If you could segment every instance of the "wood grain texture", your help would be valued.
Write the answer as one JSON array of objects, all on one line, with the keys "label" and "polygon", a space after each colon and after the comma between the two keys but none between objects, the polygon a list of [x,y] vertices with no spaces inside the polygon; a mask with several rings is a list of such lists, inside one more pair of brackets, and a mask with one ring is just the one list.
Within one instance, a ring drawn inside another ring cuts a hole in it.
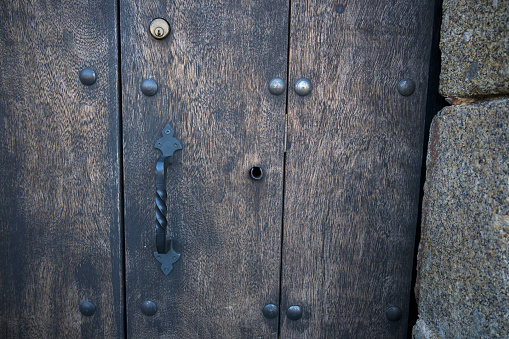
[{"label": "wood grain texture", "polygon": [[[286,1],[255,2],[247,1],[121,1],[123,115],[125,199],[127,317],[128,336],[134,338],[248,338],[277,336],[278,319],[265,320],[260,310],[268,303],[278,304],[282,210],[285,107],[286,96],[272,96],[266,87],[270,79],[277,76],[286,80],[288,24],[288,6]],[[169,166],[167,179],[169,235],[177,241],[176,250],[183,254],[168,277],[164,275],[152,254],[155,250],[155,163],[160,154],[153,146],[167,122],[172,126],[184,148],[175,155],[175,163]],[[155,40],[147,33],[151,20],[160,17],[167,19],[172,30],[165,40]],[[158,93],[152,97],[144,96],[140,90],[140,83],[150,77],[158,83]],[[159,310],[149,318],[141,313],[140,306],[144,300],[154,300]],[[252,181],[248,173],[252,166],[262,166],[265,175],[261,181]]]},{"label": "wood grain texture", "polygon": [[[119,193],[117,51],[116,8],[111,1],[1,1],[0,6],[0,159],[0,318],[0,338],[91,338],[123,336],[123,282],[120,246]],[[98,77],[97,82],[89,88],[81,84],[77,73],[84,67],[93,67]],[[79,311],[79,304],[85,300],[95,303],[97,310],[93,317],[83,317]]]},{"label": "wood grain texture", "polygon": [[[300,97],[290,90],[288,102],[289,125],[288,132],[289,147],[286,165],[281,323],[281,337],[286,338],[404,338],[406,334],[415,230],[417,219],[427,81],[433,12],[433,0],[343,1],[344,13],[336,12],[337,1],[292,1],[290,51],[290,84],[302,77],[310,78],[314,88],[310,96]],[[399,95],[395,87],[402,78],[411,78],[418,84],[415,93],[407,98]],[[403,309],[403,318],[395,323],[387,320],[384,310],[393,304]],[[285,313],[290,305],[301,305],[304,310],[303,319],[296,321],[287,320]]]}]

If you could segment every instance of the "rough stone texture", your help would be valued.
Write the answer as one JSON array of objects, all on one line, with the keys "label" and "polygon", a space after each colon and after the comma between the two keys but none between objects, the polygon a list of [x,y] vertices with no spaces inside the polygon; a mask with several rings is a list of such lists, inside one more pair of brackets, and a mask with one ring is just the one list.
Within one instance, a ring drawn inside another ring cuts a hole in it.
[{"label": "rough stone texture", "polygon": [[416,324],[413,328],[412,335],[413,335],[413,339],[440,339],[440,338],[434,331],[427,327],[427,326],[425,322],[421,320],[418,320]]},{"label": "rough stone texture", "polygon": [[433,120],[427,160],[427,171],[423,209],[422,233],[418,257],[418,280],[416,286],[419,308],[419,320],[413,329],[415,338],[509,338],[509,271],[508,254],[509,232],[509,99],[446,107]]},{"label": "rough stone texture", "polygon": [[443,17],[440,47],[442,54],[442,63],[440,85],[440,93],[446,97],[474,97],[505,94],[509,94],[509,0],[443,0]]}]

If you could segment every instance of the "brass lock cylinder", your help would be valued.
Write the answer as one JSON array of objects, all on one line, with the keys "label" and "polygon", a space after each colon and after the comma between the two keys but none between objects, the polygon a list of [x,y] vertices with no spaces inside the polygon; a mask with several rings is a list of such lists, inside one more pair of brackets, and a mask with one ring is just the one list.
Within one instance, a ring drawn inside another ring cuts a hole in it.
[{"label": "brass lock cylinder", "polygon": [[155,18],[151,23],[149,29],[152,36],[156,39],[164,39],[170,32],[170,26],[166,20],[161,18]]}]

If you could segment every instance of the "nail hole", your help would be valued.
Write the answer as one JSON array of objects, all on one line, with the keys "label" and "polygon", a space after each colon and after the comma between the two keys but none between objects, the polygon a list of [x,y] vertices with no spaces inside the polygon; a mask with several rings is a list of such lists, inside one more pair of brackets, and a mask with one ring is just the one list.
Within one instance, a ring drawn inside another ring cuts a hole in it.
[{"label": "nail hole", "polygon": [[252,167],[250,171],[250,177],[254,180],[260,180],[262,178],[263,174],[262,168],[258,167]]}]

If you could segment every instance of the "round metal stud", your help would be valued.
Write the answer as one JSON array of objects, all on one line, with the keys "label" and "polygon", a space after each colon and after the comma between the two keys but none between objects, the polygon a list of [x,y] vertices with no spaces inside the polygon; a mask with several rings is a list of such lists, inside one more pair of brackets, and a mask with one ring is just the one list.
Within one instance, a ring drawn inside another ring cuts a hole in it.
[{"label": "round metal stud", "polygon": [[88,301],[84,301],[79,305],[79,309],[83,316],[91,316],[95,313],[96,309],[95,305]]},{"label": "round metal stud", "polygon": [[154,80],[150,79],[147,79],[143,81],[141,85],[141,89],[142,93],[148,96],[152,96],[156,94],[158,89],[158,85],[157,84]]},{"label": "round metal stud", "polygon": [[279,311],[277,306],[273,304],[268,304],[264,306],[262,310],[263,315],[267,318],[270,319],[276,318],[278,315]]},{"label": "round metal stud", "polygon": [[310,80],[306,78],[300,78],[295,84],[295,92],[300,96],[305,96],[309,94],[312,90],[312,88],[313,88]]},{"label": "round metal stud", "polygon": [[394,322],[400,320],[402,317],[402,311],[399,307],[395,306],[391,306],[386,309],[386,315],[388,319],[389,320]]},{"label": "round metal stud", "polygon": [[148,316],[153,316],[157,311],[157,307],[155,303],[151,301],[144,301],[141,306],[141,309],[142,313]]},{"label": "round metal stud", "polygon": [[87,86],[89,86],[95,83],[96,79],[96,75],[94,71],[90,68],[83,68],[79,73],[79,78],[82,83]]},{"label": "round metal stud", "polygon": [[287,311],[287,317],[291,320],[298,320],[302,317],[303,313],[303,311],[301,307],[299,306],[290,306]]},{"label": "round metal stud", "polygon": [[252,167],[250,170],[250,177],[254,180],[261,180],[263,176],[263,171],[261,167]]},{"label": "round metal stud", "polygon": [[170,32],[170,27],[168,23],[165,19],[159,18],[157,18],[152,21],[149,28],[151,35],[156,39],[161,40],[159,39],[164,39]]},{"label": "round metal stud", "polygon": [[415,82],[411,79],[405,78],[400,81],[397,86],[397,89],[400,94],[404,96],[409,96],[413,94],[416,88],[416,86]]},{"label": "round metal stud", "polygon": [[283,79],[282,79],[278,77],[271,79],[268,85],[269,92],[274,95],[280,95],[284,93],[286,89],[286,85]]}]

